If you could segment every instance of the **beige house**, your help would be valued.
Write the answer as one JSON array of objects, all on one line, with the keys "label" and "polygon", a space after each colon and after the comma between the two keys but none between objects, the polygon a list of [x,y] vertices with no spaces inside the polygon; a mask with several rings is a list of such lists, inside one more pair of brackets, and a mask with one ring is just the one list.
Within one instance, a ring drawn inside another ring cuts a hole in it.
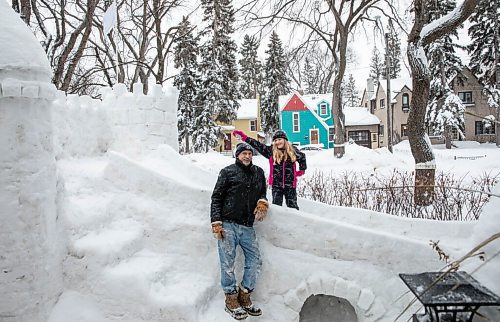
[{"label": "beige house", "polygon": [[[412,93],[412,82],[411,78],[400,78],[398,79],[392,79],[390,84],[391,90],[391,100],[393,127],[393,137],[394,143],[407,139],[407,123]],[[387,147],[387,109],[386,80],[382,80],[376,85],[374,79],[368,79],[366,88],[363,93],[361,105],[369,109],[370,112],[380,119],[380,125],[378,130],[380,147]]]},{"label": "beige house", "polygon": [[[482,118],[491,115],[495,116],[496,110],[488,105],[488,97],[483,92],[483,87],[469,69],[465,68],[463,72],[467,79],[462,83],[456,79],[451,84],[452,90],[457,94],[464,104],[466,112],[464,119],[465,123],[465,140],[472,141],[476,141],[482,143],[496,141],[495,134],[495,127],[494,125],[490,127],[486,126]],[[454,139],[458,141],[458,135],[454,132]]]},{"label": "beige house", "polygon": [[[487,102],[488,98],[483,92],[483,88],[475,76],[466,68],[463,72],[467,79],[463,83],[455,79],[451,84],[452,88],[462,101],[466,108],[466,114],[464,115],[465,127],[464,132],[465,136],[465,140],[481,142],[495,142],[495,131],[494,126],[487,127],[482,118],[491,115],[495,115],[495,110],[489,106]],[[412,78],[391,79],[391,93],[392,91],[391,103],[393,110],[393,139],[395,144],[403,140],[408,139],[407,134],[407,129],[408,117],[412,95]],[[375,87],[373,79],[368,79],[366,88],[363,94],[361,104],[370,109],[371,113],[378,117],[381,121],[379,132],[380,140],[380,146],[387,146],[387,117],[386,80],[381,80]],[[431,137],[431,143],[444,143],[444,137]],[[452,135],[454,140],[459,140],[457,131],[455,130]]]},{"label": "beige house", "polygon": [[230,124],[221,125],[221,129],[223,134],[223,138],[220,138],[216,147],[216,151],[227,154],[231,154],[236,145],[242,141],[239,140],[232,135],[233,130],[241,130],[250,137],[261,141],[264,139],[264,135],[261,131],[260,120],[260,116],[258,112],[258,99],[243,99],[238,101],[240,106],[237,112],[237,119]]}]

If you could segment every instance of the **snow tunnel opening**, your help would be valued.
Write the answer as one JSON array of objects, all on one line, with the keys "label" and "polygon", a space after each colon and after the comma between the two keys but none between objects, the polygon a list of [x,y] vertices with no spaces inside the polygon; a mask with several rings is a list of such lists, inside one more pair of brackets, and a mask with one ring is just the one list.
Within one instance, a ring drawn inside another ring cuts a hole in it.
[{"label": "snow tunnel opening", "polygon": [[354,308],[348,300],[336,296],[321,294],[308,296],[301,309],[299,317],[299,322],[356,322],[358,321],[356,313]]}]

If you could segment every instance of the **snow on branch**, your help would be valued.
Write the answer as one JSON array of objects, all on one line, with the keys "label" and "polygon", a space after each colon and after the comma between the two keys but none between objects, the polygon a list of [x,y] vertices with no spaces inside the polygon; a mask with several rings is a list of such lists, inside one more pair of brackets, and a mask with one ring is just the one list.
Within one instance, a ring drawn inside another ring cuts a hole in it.
[{"label": "snow on branch", "polygon": [[422,45],[425,46],[439,38],[447,34],[452,30],[462,23],[471,15],[475,8],[478,4],[480,0],[463,0],[463,2],[457,5],[455,9],[447,14],[431,22],[423,27],[420,33],[420,37],[422,40]]}]

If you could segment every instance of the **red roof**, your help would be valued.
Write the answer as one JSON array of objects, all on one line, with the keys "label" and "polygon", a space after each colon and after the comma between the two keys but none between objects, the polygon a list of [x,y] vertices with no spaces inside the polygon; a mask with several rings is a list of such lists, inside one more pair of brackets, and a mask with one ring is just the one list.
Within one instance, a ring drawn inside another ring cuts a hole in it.
[{"label": "red roof", "polygon": [[294,94],[290,100],[288,102],[283,110],[284,111],[304,111],[308,110],[303,101],[299,98],[297,94]]}]

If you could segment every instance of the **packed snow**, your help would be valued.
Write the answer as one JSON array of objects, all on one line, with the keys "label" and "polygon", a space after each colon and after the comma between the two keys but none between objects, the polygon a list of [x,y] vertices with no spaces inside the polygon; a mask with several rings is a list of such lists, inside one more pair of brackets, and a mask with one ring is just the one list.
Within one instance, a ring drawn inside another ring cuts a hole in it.
[{"label": "packed snow", "polygon": [[[61,192],[62,236],[68,239],[68,255],[64,261],[65,289],[48,322],[78,321],[141,321],[166,319],[170,321],[231,321],[223,309],[223,295],[219,286],[219,273],[216,243],[210,232],[209,217],[210,194],[220,169],[234,162],[233,158],[213,152],[181,156],[169,146],[164,145],[151,153],[133,158],[115,152],[96,158],[71,158],[58,161],[58,168],[65,187]],[[444,265],[428,244],[429,240],[441,240],[441,246],[454,256],[459,257],[494,230],[490,221],[488,231],[476,231],[479,226],[474,223],[454,222],[445,223],[401,218],[365,210],[329,206],[299,198],[300,211],[271,205],[270,218],[256,225],[265,264],[253,297],[265,312],[259,321],[295,321],[307,296],[314,294],[329,294],[348,299],[356,309],[359,321],[385,321],[396,316],[407,303],[408,295],[396,300],[407,291],[396,273],[436,270]],[[307,151],[308,171],[353,171],[384,172],[396,168],[411,171],[413,164],[407,141],[396,145],[394,156],[384,149],[372,150],[355,145],[348,145],[343,159],[332,158],[332,151]],[[485,171],[500,172],[499,158],[500,151],[492,145],[464,142],[461,147],[450,150],[436,148],[438,169],[464,175]],[[484,276],[478,275],[487,286],[498,292],[498,278],[493,272],[498,266],[498,262],[491,262],[483,268]],[[253,162],[267,170],[268,160],[256,155]],[[454,159],[456,155],[465,156],[485,156],[477,159]],[[485,214],[484,218],[498,222],[492,215]]]}]

